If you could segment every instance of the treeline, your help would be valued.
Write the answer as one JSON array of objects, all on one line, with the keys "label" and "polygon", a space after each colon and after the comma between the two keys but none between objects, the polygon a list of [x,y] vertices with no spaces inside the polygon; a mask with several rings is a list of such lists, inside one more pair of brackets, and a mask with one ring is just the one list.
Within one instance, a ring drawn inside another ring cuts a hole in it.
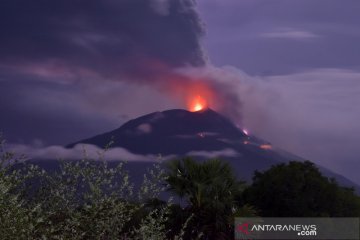
[{"label": "treeline", "polygon": [[201,162],[188,158],[168,162],[164,165],[155,164],[144,177],[142,186],[134,186],[122,162],[110,167],[104,160],[93,161],[85,158],[79,161],[62,161],[59,171],[49,173],[36,166],[22,161],[13,153],[7,152],[1,143],[0,156],[0,239],[151,239],[234,239],[234,218],[255,216],[276,217],[360,217],[360,200],[353,189],[339,186],[334,180],[324,177],[312,162],[293,162],[277,165],[264,172],[255,172],[252,184],[248,185],[244,182],[237,179],[232,169],[226,162],[216,159]]}]

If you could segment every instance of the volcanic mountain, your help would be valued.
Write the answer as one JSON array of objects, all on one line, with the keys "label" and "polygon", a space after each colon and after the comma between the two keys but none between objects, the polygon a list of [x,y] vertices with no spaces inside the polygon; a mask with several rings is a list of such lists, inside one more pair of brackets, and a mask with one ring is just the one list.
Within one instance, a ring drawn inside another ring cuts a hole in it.
[{"label": "volcanic mountain", "polygon": [[248,136],[228,119],[209,108],[201,111],[192,112],[178,109],[152,113],[129,121],[117,129],[103,134],[99,135],[69,145],[66,147],[72,147],[80,143],[92,144],[103,148],[111,140],[115,141],[113,147],[120,147],[125,148],[133,153],[140,154],[185,155],[190,152],[203,151],[221,151],[227,149],[239,150],[239,152],[244,153],[252,147],[243,145],[251,141],[254,143],[261,144],[257,140]]},{"label": "volcanic mountain", "polygon": [[[156,112],[131,120],[127,122],[117,129],[83,140],[68,145],[67,148],[71,148],[78,144],[91,144],[102,148],[113,141],[112,147],[119,147],[124,148],[135,154],[181,157],[184,156],[192,156],[200,160],[217,157],[229,162],[239,177],[245,180],[250,180],[255,170],[264,170],[275,164],[291,161],[304,161],[302,158],[278,149],[273,149],[270,143],[264,141],[254,136],[249,135],[244,131],[236,126],[228,119],[222,115],[208,108],[200,111],[192,112],[180,109],[169,110],[161,112]],[[348,186],[354,186],[358,191],[360,188],[346,178],[331,171],[323,167],[319,166],[320,170],[327,176],[336,178],[340,184]],[[138,161],[130,163],[130,168],[138,174],[141,175],[148,162],[143,162]]]}]

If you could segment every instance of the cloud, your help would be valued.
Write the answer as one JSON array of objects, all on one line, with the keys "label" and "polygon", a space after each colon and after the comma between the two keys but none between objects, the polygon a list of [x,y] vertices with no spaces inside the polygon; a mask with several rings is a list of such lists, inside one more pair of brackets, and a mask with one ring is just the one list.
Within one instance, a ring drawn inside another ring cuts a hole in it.
[{"label": "cloud", "polygon": [[[0,56],[0,111],[6,113],[0,121],[1,128],[16,142],[28,142],[35,138],[39,138],[50,144],[65,144],[116,127],[125,121],[124,114],[130,118],[153,111],[163,110],[169,108],[185,108],[191,99],[198,95],[207,98],[213,108],[240,118],[239,111],[232,111],[228,102],[235,103],[237,96],[229,87],[212,79],[199,76],[192,69],[208,69],[208,63],[200,42],[204,30],[193,0],[126,0],[122,1],[106,0],[100,2],[93,0],[81,0],[74,3],[63,1],[53,3],[43,0],[35,4],[25,0],[5,0],[0,11],[0,20],[4,25],[3,37],[0,41],[2,48]],[[21,127],[15,119],[22,119],[27,123]],[[73,130],[65,131],[70,126]],[[240,101],[235,106],[240,107]],[[192,71],[196,74],[187,74]]]},{"label": "cloud", "polygon": [[[150,154],[146,155],[134,154],[123,148],[117,147],[106,150],[90,144],[78,144],[71,148],[67,148],[58,145],[46,146],[33,145],[15,144],[9,144],[8,150],[14,152],[19,155],[24,154],[26,159],[47,160],[74,160],[81,159],[100,160],[115,161],[113,160],[130,161],[153,162],[175,159],[174,158],[179,157],[175,155],[154,155]],[[186,154],[189,156],[210,158],[223,157],[235,157],[239,155],[239,153],[232,149],[225,149],[218,151],[192,151]]]},{"label": "cloud", "polygon": [[215,151],[192,151],[186,154],[186,155],[198,157],[212,158],[223,157],[235,157],[239,155],[239,153],[232,149],[223,149],[225,150]]},{"label": "cloud", "polygon": [[270,38],[290,39],[297,40],[301,40],[312,39],[320,37],[319,35],[306,31],[299,30],[288,28],[282,28],[284,29],[279,29],[275,31],[271,32],[267,32],[260,34],[261,37]]},{"label": "cloud", "polygon": [[265,77],[256,80],[262,82],[252,93],[243,97],[243,124],[255,135],[269,141],[276,146],[327,167],[346,176],[359,183],[360,179],[354,168],[360,166],[358,159],[360,152],[358,146],[360,139],[360,128],[358,123],[360,119],[360,111],[358,107],[360,103],[360,72],[341,69],[318,69],[314,70],[282,76]]},{"label": "cloud", "polygon": [[136,1],[128,0],[119,1],[113,0],[96,1],[92,0],[82,0],[74,2],[60,1],[55,3],[44,0],[40,0],[36,4],[25,0],[4,0],[0,12],[0,20],[2,24],[2,36],[0,43],[2,47],[0,60],[1,66],[15,67],[47,76],[52,75],[59,69],[60,74],[67,72],[80,76],[85,71],[96,73],[106,78],[115,78],[119,80],[125,80],[129,78],[148,81],[149,74],[152,76],[169,68],[188,65],[202,66],[204,62],[202,50],[198,39],[203,35],[203,30],[192,0],[174,0],[170,1],[160,0],[140,0]]},{"label": "cloud", "polygon": [[152,111],[181,106],[182,102],[177,98],[171,98],[170,87],[175,84],[190,83],[192,80],[173,73],[174,68],[189,66],[204,66],[206,61],[200,41],[204,33],[203,27],[195,8],[194,0],[124,0],[120,1],[114,0],[81,0],[74,2],[60,1],[52,2],[41,0],[36,3],[25,0],[6,0],[1,3],[0,18],[2,33],[0,40],[0,110],[1,114],[0,127],[11,140],[17,142],[31,142],[33,138],[43,139],[47,144],[65,144],[116,127],[129,118]]},{"label": "cloud", "polygon": [[[207,66],[208,68],[184,69],[187,74],[210,79],[223,93],[230,90],[223,112],[241,127],[247,129],[256,136],[270,142],[275,147],[280,148],[327,167],[352,179],[360,183],[359,177],[353,166],[360,166],[358,159],[360,152],[358,146],[360,139],[360,108],[360,72],[351,70],[334,68],[330,69],[315,69],[286,75],[272,76],[252,76],[234,67],[226,66],[220,68]],[[238,118],[239,114],[243,117]]]},{"label": "cloud", "polygon": [[274,1],[254,0],[248,1],[239,1],[233,0],[225,1],[209,0],[207,1],[199,1],[198,8],[201,16],[207,27],[207,35],[204,42],[210,59],[216,66],[231,65],[237,67],[252,75],[286,75],[296,72],[302,72],[308,69],[329,68],[335,68],[350,69],[358,71],[360,67],[360,48],[357,47],[360,40],[360,32],[358,27],[360,6],[360,2],[356,0],[349,0],[346,5],[341,1],[335,0],[299,1],[278,0]]},{"label": "cloud", "polygon": [[144,155],[134,154],[130,152],[125,149],[117,147],[115,148],[111,148],[105,151],[97,146],[88,144],[78,144],[73,148],[69,149],[62,146],[55,145],[51,146],[43,147],[27,145],[19,144],[9,144],[9,150],[17,153],[18,154],[24,154],[29,159],[36,159],[55,160],[59,159],[66,160],[75,160],[84,158],[94,160],[100,160],[100,159],[112,161],[113,160],[132,161],[136,161],[155,162],[155,161],[171,159],[175,156],[172,155],[166,156],[148,155]]}]

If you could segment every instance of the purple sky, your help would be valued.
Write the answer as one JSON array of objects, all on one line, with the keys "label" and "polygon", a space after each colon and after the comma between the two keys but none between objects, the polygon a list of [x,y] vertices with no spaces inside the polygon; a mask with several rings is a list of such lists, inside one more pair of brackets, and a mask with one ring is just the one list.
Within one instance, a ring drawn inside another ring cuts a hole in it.
[{"label": "purple sky", "polygon": [[360,3],[356,0],[341,1],[337,0],[296,0],[292,1],[282,0],[223,0],[210,0],[206,1],[199,1],[199,8],[202,18],[206,25],[207,33],[205,40],[205,45],[213,64],[218,65],[233,65],[252,75],[268,75],[289,74],[295,72],[310,70],[316,68],[335,68],[360,70],[360,33],[359,29],[360,15]]},{"label": "purple sky", "polygon": [[208,0],[199,2],[199,10],[207,30],[204,44],[212,63],[217,66],[231,65],[260,81],[250,95],[251,100],[244,100],[244,124],[256,134],[270,141],[275,145],[338,171],[356,182],[360,183],[358,172],[360,168],[360,30],[360,2],[355,0],[344,1],[338,0],[293,0],[242,0]]},{"label": "purple sky", "polygon": [[9,142],[35,146],[45,146],[65,144],[116,128],[127,120],[153,111],[185,107],[182,96],[172,97],[172,85],[192,82],[196,79],[207,82],[223,101],[221,111],[256,135],[270,141],[276,146],[328,167],[359,183],[360,153],[360,43],[360,2],[356,0],[199,0],[195,9],[192,0],[102,0],[56,1],[40,0],[35,3],[27,0],[3,0],[0,4],[0,128]]}]

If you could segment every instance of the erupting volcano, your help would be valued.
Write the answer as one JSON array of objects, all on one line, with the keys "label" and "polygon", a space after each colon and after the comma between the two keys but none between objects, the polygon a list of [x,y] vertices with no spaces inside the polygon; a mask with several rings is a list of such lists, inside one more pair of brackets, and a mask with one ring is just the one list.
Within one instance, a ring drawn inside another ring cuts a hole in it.
[{"label": "erupting volcano", "polygon": [[198,95],[194,100],[190,103],[189,110],[193,112],[200,111],[207,108],[207,104],[206,100],[202,98],[202,97]]},{"label": "erupting volcano", "polygon": [[182,84],[173,84],[170,93],[185,106],[187,110],[191,112],[195,112],[202,111],[211,107],[215,109],[221,109],[223,100],[221,95],[217,92],[215,90],[211,84],[208,84],[206,80],[194,80],[188,79]]},{"label": "erupting volcano", "polygon": [[[67,148],[72,148],[78,144],[91,144],[100,147],[107,146],[109,142],[113,139],[114,142],[112,147],[118,147],[123,148],[135,154],[140,154],[144,156],[160,156],[164,159],[186,156],[192,156],[199,160],[218,157],[230,163],[241,178],[250,180],[254,171],[267,169],[272,165],[287,162],[293,160],[301,161],[303,159],[292,154],[272,147],[271,143],[260,139],[250,133],[248,130],[239,128],[229,119],[215,111],[209,108],[206,100],[199,95],[194,94],[195,98],[190,101],[188,107],[189,111],[181,109],[175,109],[159,112],[152,113],[130,120],[117,129],[68,145]],[[142,177],[146,168],[145,164],[151,164],[151,161],[146,162],[136,161],[130,164],[133,174]],[[341,176],[320,167],[327,176],[334,177],[340,182],[347,186],[356,186],[353,183]]]}]

